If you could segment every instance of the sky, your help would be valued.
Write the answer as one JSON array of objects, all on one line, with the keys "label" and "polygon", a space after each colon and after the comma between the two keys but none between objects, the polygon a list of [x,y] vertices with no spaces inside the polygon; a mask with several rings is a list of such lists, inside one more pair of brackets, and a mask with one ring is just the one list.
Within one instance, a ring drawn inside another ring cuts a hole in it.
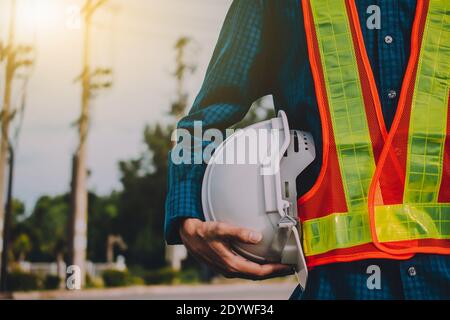
[{"label": "sky", "polygon": [[[88,166],[91,171],[88,188],[100,194],[107,194],[115,189],[120,189],[118,162],[139,156],[143,149],[143,130],[146,125],[167,120],[167,115],[175,88],[175,82],[172,76],[175,57],[174,45],[179,36],[188,36],[194,40],[189,49],[187,60],[198,65],[197,72],[188,78],[187,85],[191,104],[200,87],[223,21],[232,0],[111,0],[94,15],[91,58],[93,67],[111,67],[113,71],[113,88],[99,92],[92,102],[92,119],[88,145]],[[77,145],[77,133],[73,123],[79,117],[81,85],[73,81],[81,71],[82,35],[77,12],[83,4],[83,0],[17,0],[18,6],[17,31],[16,43],[33,44],[36,48],[36,62],[31,72],[27,90],[27,104],[16,157],[14,196],[25,202],[29,213],[39,196],[60,194],[69,191],[71,164],[71,157]],[[6,43],[10,14],[10,0],[0,0],[0,41]],[[14,83],[13,102],[16,107],[22,94],[22,81],[19,77]],[[0,96],[3,101],[4,69],[4,63],[0,67]]]}]

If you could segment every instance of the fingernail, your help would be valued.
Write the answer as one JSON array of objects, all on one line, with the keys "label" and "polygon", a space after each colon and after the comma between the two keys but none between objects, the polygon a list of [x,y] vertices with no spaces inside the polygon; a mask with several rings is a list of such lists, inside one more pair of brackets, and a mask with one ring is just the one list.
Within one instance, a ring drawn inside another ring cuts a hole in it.
[{"label": "fingernail", "polygon": [[250,236],[249,237],[251,242],[257,243],[261,241],[262,239],[262,234],[258,232],[250,232]]}]

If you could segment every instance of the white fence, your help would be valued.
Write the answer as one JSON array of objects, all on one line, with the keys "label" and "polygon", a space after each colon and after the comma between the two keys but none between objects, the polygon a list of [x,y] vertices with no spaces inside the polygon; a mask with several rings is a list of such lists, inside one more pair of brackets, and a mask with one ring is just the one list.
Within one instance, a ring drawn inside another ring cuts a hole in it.
[{"label": "white fence", "polygon": [[[65,278],[66,274],[66,265],[64,262],[42,263],[37,263],[24,261],[19,263],[19,266],[22,271],[27,272],[38,274],[47,275],[58,275],[61,279]],[[95,278],[100,276],[106,270],[118,270],[122,271],[126,270],[126,266],[125,261],[123,257],[119,256],[116,262],[112,263],[94,263],[90,261],[86,261],[86,272],[90,277]]]}]

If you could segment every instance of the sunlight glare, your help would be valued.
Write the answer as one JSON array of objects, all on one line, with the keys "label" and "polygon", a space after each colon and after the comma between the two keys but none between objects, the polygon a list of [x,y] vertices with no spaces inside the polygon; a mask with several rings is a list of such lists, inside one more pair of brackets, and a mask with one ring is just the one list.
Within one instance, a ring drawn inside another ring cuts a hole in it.
[{"label": "sunlight glare", "polygon": [[60,1],[52,0],[22,0],[17,2],[17,23],[18,29],[22,30],[25,32],[34,32],[38,29],[49,29],[58,28],[60,24],[60,21],[63,21],[65,13]]}]

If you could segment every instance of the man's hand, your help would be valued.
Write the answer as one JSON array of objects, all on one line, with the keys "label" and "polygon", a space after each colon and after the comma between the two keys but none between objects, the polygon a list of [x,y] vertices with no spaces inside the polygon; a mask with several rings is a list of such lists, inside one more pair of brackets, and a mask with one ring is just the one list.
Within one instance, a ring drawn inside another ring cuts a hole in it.
[{"label": "man's hand", "polygon": [[190,253],[194,255],[198,260],[207,264],[212,268],[227,277],[232,278],[243,278],[255,280],[259,280],[292,273],[292,267],[280,264],[266,264],[262,265],[249,261],[233,252],[229,244],[230,240],[248,244],[258,244],[262,239],[262,234],[247,229],[235,227],[225,223],[219,222],[204,222],[198,219],[192,218],[188,218],[181,223],[180,230],[180,236]]}]

